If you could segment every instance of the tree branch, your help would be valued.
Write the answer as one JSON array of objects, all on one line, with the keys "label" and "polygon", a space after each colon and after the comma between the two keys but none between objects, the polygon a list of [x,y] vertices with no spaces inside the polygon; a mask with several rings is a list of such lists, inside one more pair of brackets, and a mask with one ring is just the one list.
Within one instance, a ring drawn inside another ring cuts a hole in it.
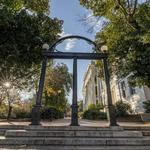
[{"label": "tree branch", "polygon": [[137,8],[138,0],[135,0],[133,9],[132,16],[135,14]]},{"label": "tree branch", "polygon": [[128,0],[127,1],[128,6],[127,6],[129,10],[129,13],[131,13],[130,1]]},{"label": "tree branch", "polygon": [[118,5],[119,5],[123,12],[125,16],[129,15],[126,9],[122,4],[120,0],[117,0]]}]

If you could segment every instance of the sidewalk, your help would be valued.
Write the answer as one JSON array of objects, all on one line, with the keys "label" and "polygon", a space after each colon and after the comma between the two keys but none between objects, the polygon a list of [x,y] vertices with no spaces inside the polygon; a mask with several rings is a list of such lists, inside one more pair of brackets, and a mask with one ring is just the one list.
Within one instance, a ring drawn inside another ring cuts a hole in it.
[{"label": "sidewalk", "polygon": [[[79,122],[80,126],[84,126],[99,127],[108,127],[108,125],[107,121],[97,121],[87,120],[79,119]],[[60,119],[52,121],[53,122],[47,121],[43,121],[40,123],[44,126],[69,126],[71,121],[70,122],[70,118],[66,118],[64,119]],[[118,125],[121,126],[126,126],[141,127],[150,127],[150,122],[146,123],[140,122],[118,122]],[[27,121],[26,122],[24,121],[11,121],[7,122],[9,121],[2,122],[2,121],[1,119],[0,126],[5,125],[20,125],[27,126],[31,123]]]}]

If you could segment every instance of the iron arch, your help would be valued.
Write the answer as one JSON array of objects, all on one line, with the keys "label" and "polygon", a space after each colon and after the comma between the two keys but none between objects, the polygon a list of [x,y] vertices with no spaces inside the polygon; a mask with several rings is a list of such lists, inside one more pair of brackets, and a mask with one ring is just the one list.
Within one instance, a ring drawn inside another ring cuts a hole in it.
[{"label": "iron arch", "polygon": [[[53,44],[50,46],[49,51],[55,51],[56,46],[63,42],[64,41],[68,39],[74,39],[83,40],[87,42],[89,44],[94,46],[95,50],[99,49],[98,48],[95,42],[91,40],[88,38],[81,36],[76,35],[72,35],[70,36],[66,36],[59,39]],[[56,50],[59,52],[62,52],[60,51]]]},{"label": "iron arch", "polygon": [[95,51],[99,50],[95,42],[85,37],[76,35],[70,35],[72,36],[67,36],[59,39],[53,44],[51,45],[47,51],[42,52],[43,58],[41,72],[40,80],[39,82],[39,86],[36,99],[36,103],[32,110],[32,120],[31,125],[39,125],[40,123],[40,111],[42,99],[42,96],[46,71],[47,60],[50,59],[73,59],[73,96],[72,103],[71,108],[72,106],[71,125],[74,126],[78,126],[78,112],[77,93],[77,60],[80,59],[88,59],[93,60],[91,59],[98,60],[103,60],[103,65],[105,77],[106,87],[107,96],[108,110],[107,108],[108,115],[108,119],[110,126],[117,126],[116,118],[115,113],[115,109],[113,105],[112,100],[110,84],[109,70],[108,69],[107,60],[108,56],[107,53],[103,52],[97,53],[81,53],[75,52],[77,53],[66,52],[64,53],[59,51],[55,52],[54,52],[57,45],[65,40],[70,39],[77,39],[86,41],[89,44],[93,45],[95,49]]}]

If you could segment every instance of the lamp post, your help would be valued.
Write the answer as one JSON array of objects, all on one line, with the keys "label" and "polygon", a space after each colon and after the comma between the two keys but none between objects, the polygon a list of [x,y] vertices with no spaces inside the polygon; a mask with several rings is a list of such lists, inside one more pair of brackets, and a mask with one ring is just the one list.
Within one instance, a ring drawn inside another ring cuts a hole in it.
[{"label": "lamp post", "polygon": [[[110,85],[110,77],[108,68],[107,57],[103,59],[104,69],[105,81],[106,85],[107,99],[107,108],[108,106],[107,111],[107,116],[109,124],[109,126],[118,126],[117,123],[116,118],[115,109],[112,102],[111,90]],[[101,48],[101,50],[104,54],[105,53],[108,51],[108,47],[105,45],[104,44]]]},{"label": "lamp post", "polygon": [[[44,56],[42,63],[41,71],[41,75],[40,78],[38,90],[36,99],[36,103],[33,107],[32,112],[31,125],[40,125],[40,118],[41,120],[40,113],[41,106],[42,96],[42,92],[43,90],[45,77],[46,71],[47,57]],[[42,49],[47,51],[48,49],[49,51],[49,45],[45,43],[44,45],[43,43]]]}]

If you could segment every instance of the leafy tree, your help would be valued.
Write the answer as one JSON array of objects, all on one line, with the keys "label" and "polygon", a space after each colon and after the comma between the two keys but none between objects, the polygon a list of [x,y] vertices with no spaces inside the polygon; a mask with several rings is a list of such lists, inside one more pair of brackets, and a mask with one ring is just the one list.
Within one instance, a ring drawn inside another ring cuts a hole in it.
[{"label": "leafy tree", "polygon": [[50,67],[47,69],[45,83],[44,92],[45,98],[44,105],[47,106],[52,106],[62,111],[64,111],[67,104],[67,100],[66,96],[69,94],[71,87],[71,75],[68,71],[68,69],[66,65],[64,64],[59,64],[57,65],[52,66],[54,67]]},{"label": "leafy tree", "polygon": [[[45,41],[50,44],[54,42],[58,38],[57,34],[61,32],[61,28],[62,22],[55,18],[51,19],[49,16],[49,5],[48,0],[34,0],[30,1],[26,0],[0,0],[0,57],[0,73],[1,85],[5,81],[13,82],[14,83],[18,82],[18,85],[27,84],[27,80],[35,78],[36,74],[39,73],[39,65],[41,62],[41,57],[42,45]],[[22,81],[19,79],[23,79]]]},{"label": "leafy tree", "polygon": [[8,87],[3,86],[3,87],[0,88],[1,90],[1,94],[3,97],[1,104],[1,105],[6,104],[8,112],[7,113],[7,120],[9,120],[12,112],[13,106],[14,104],[18,102],[19,98],[19,91],[15,89],[15,88],[10,86]]},{"label": "leafy tree", "polygon": [[[46,42],[47,43],[52,44],[58,37],[58,35],[61,31],[62,22],[56,18],[52,19],[49,16],[49,1],[47,0],[0,0],[0,59],[0,89],[2,89],[0,92],[0,102],[9,100],[8,102],[8,106],[12,107],[10,103],[11,103],[12,99],[16,99],[11,97],[10,90],[20,91],[24,89],[30,90],[35,85],[35,81],[39,78],[41,58],[42,44]],[[3,84],[7,82],[11,83],[11,89],[8,91],[5,90]],[[18,94],[15,95],[18,97]]]},{"label": "leafy tree", "polygon": [[130,83],[134,84],[143,85],[148,85],[150,88],[150,34],[149,30],[150,26],[150,3],[148,0],[141,3],[137,0],[105,0],[101,1],[97,0],[94,1],[90,0],[80,0],[81,4],[87,8],[92,9],[94,16],[105,17],[105,25],[101,31],[97,34],[96,38],[96,42],[100,45],[104,44],[108,45],[109,49],[110,56],[109,60],[111,64],[111,71],[119,76],[125,76],[130,73],[132,73],[132,75]]}]

